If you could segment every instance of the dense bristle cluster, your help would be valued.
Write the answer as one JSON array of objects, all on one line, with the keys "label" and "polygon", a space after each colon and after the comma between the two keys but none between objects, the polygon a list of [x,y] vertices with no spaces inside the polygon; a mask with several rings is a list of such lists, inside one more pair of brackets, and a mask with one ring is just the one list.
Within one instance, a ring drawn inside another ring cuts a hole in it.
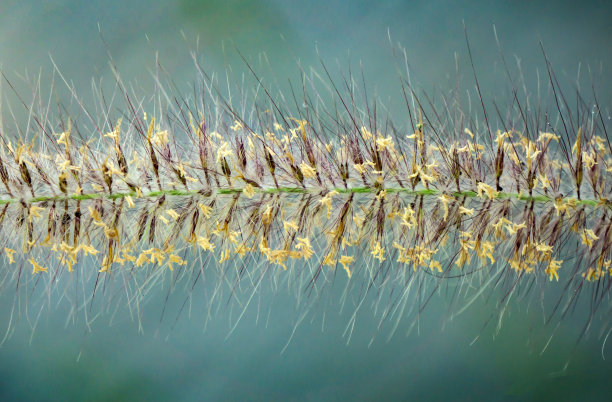
[{"label": "dense bristle cluster", "polygon": [[[401,129],[390,120],[376,120],[376,104],[355,105],[354,86],[348,85],[344,95],[332,85],[336,103],[325,109],[304,92],[303,107],[292,112],[271,95],[242,114],[223,99],[203,72],[202,99],[192,101],[172,99],[158,108],[167,112],[153,116],[136,107],[121,85],[128,106],[120,118],[111,119],[108,106],[102,117],[83,122],[63,116],[54,121],[47,110],[29,110],[35,138],[29,141],[2,131],[0,158],[0,229],[2,233],[2,283],[38,284],[41,279],[52,288],[69,276],[98,277],[91,298],[102,280],[124,287],[128,303],[137,303],[164,275],[185,275],[193,286],[201,275],[217,277],[217,289],[257,291],[262,280],[286,275],[298,292],[317,293],[340,267],[350,281],[363,281],[371,291],[389,291],[390,303],[406,304],[411,281],[430,281],[432,293],[447,282],[471,283],[478,295],[485,286],[513,289],[522,283],[543,288],[550,282],[563,288],[564,308],[569,310],[579,291],[590,289],[592,312],[608,300],[612,278],[611,151],[609,137],[598,107],[593,114],[582,100],[573,114],[558,107],[555,117],[525,114],[518,97],[498,123],[464,125],[460,107],[446,104],[443,110],[423,106],[413,89],[402,79],[409,126]],[[404,310],[384,311],[385,319]],[[565,102],[556,91],[554,101]],[[551,89],[557,88],[551,71]]]}]

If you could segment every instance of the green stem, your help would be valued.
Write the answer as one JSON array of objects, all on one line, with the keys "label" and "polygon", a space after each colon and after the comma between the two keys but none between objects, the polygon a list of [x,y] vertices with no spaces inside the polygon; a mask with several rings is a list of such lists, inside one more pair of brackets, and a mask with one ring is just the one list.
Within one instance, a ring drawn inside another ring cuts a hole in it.
[{"label": "green stem", "polygon": [[[38,203],[54,201],[77,200],[106,199],[120,199],[129,196],[137,198],[152,198],[164,195],[175,196],[189,196],[198,194],[200,191],[190,190],[174,190],[168,190],[154,191],[144,194],[140,197],[134,192],[115,193],[111,194],[103,193],[76,194],[65,196],[43,196],[26,199],[19,199],[15,198],[0,200],[0,205],[5,204],[17,203],[23,201],[27,203]],[[297,187],[278,187],[280,188],[254,189],[259,193],[273,194],[292,193],[305,194],[309,193],[314,194],[326,190],[324,189],[309,189]],[[515,198],[521,201],[548,202],[553,202],[556,200],[550,197],[541,195],[537,196],[530,196],[522,194],[499,192],[496,199],[504,199]],[[444,192],[436,189],[430,189],[412,190],[404,188],[386,188],[386,193],[401,193],[414,196],[432,196],[445,194]],[[335,190],[340,193],[376,193],[382,190],[378,188],[362,187],[355,187],[353,188],[337,188],[329,189],[329,191]],[[612,200],[599,201],[590,199],[577,200],[573,197],[566,197],[567,200],[575,200],[576,204],[590,206],[604,205],[612,208]],[[452,192],[449,194],[457,198],[464,197],[477,197],[478,193],[468,190]],[[218,195],[242,193],[243,188],[226,188],[217,190]]]}]

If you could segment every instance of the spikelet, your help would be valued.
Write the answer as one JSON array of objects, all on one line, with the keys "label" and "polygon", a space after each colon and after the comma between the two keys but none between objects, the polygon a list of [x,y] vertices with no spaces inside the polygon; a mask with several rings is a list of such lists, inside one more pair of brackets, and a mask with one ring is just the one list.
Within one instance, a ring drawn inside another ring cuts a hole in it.
[{"label": "spikelet", "polygon": [[[66,127],[45,110],[28,109],[38,134],[31,144],[4,131],[0,148],[0,229],[3,241],[1,280],[58,287],[78,274],[82,281],[97,277],[90,301],[104,281],[104,293],[112,294],[112,285],[124,287],[127,302],[136,304],[165,277],[183,278],[193,286],[201,276],[218,280],[217,290],[242,287],[256,293],[260,280],[284,278],[298,293],[317,294],[340,271],[350,283],[361,281],[391,298],[391,303],[410,304],[409,292],[392,292],[393,287],[426,280],[434,289],[469,282],[478,295],[491,282],[512,288],[523,282],[530,287],[562,286],[568,310],[580,291],[589,291],[594,305],[609,304],[612,250],[611,151],[604,118],[576,109],[582,120],[571,119],[571,111],[555,111],[561,118],[578,126],[557,127],[558,133],[537,125],[550,120],[509,107],[507,120],[498,123],[513,128],[493,134],[490,125],[459,129],[460,122],[444,119],[433,109],[427,110],[403,80],[404,91],[413,93],[408,115],[414,118],[409,129],[375,119],[366,97],[360,107],[321,111],[305,92],[303,108],[289,113],[279,97],[250,105],[253,112],[240,113],[214,90],[216,83],[200,73],[202,99],[158,105],[154,110],[169,110],[162,116],[129,106],[116,121],[108,117],[90,127],[73,116]],[[346,105],[345,98],[360,99],[351,87],[346,94],[334,93],[340,104]],[[401,318],[401,313],[386,312],[381,320]],[[448,116],[465,114],[458,105]],[[126,105],[135,105],[126,94]]]}]

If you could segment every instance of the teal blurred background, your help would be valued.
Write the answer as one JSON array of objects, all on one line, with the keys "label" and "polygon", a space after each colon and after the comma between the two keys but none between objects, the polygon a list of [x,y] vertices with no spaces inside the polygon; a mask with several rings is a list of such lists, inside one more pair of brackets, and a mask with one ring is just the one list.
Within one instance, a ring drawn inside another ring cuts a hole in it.
[{"label": "teal blurred background", "polygon": [[[370,343],[378,325],[366,307],[359,316],[349,345],[343,334],[352,311],[337,312],[337,305],[329,304],[325,318],[315,313],[302,322],[285,352],[281,353],[295,325],[294,294],[262,292],[264,312],[252,307],[230,336],[230,320],[222,311],[206,321],[206,309],[195,296],[190,316],[183,314],[175,324],[176,308],[159,324],[166,289],[161,289],[145,308],[141,327],[124,312],[103,315],[87,328],[80,316],[68,321],[69,309],[62,304],[45,309],[36,327],[23,317],[12,324],[10,337],[0,348],[0,400],[384,400],[467,400],[608,400],[612,352],[603,348],[596,323],[594,332],[576,347],[575,342],[583,324],[578,310],[558,327],[543,327],[543,315],[537,303],[512,303],[498,334],[493,323],[481,330],[494,308],[490,305],[476,303],[466,312],[450,321],[443,297],[435,299],[410,331],[413,320],[405,320],[389,341],[385,329]],[[476,1],[284,1],[280,0],[178,1],[113,0],[101,1],[28,1],[4,0],[0,5],[0,68],[19,89],[27,92],[20,77],[40,77],[48,92],[53,71],[50,55],[63,75],[72,83],[86,103],[91,99],[91,78],[113,85],[108,50],[125,82],[134,84],[140,92],[152,88],[156,56],[180,89],[189,92],[196,73],[188,51],[197,48],[208,71],[223,75],[228,67],[238,78],[246,69],[235,49],[252,62],[265,80],[283,90],[299,79],[298,65],[320,69],[319,55],[335,74],[349,65],[362,69],[367,81],[401,124],[402,100],[388,34],[405,48],[415,86],[430,93],[443,92],[459,83],[467,91],[475,86],[467,57],[462,21],[467,26],[479,80],[485,96],[494,98],[508,92],[493,31],[494,24],[514,74],[517,56],[528,87],[535,93],[538,75],[545,77],[545,66],[539,43],[541,39],[561,82],[573,87],[580,68],[581,82],[587,92],[593,81],[606,116],[610,115],[612,84],[609,74],[612,57],[612,13],[607,1],[512,2]],[[9,321],[13,299],[13,283],[0,286],[0,340]],[[69,103],[69,93],[55,74],[58,99]],[[546,352],[539,354],[553,330],[556,334]],[[39,311],[34,306],[27,316],[36,317]],[[3,82],[3,97],[11,98]]]}]

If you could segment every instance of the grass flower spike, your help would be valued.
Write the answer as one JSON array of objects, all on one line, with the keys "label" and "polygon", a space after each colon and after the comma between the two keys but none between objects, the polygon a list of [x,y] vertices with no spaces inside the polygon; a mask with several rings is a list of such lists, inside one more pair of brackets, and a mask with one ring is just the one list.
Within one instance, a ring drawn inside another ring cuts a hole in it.
[{"label": "grass flower spike", "polygon": [[[310,301],[327,292],[337,276],[361,300],[388,304],[389,308],[373,308],[383,322],[420,311],[440,288],[459,289],[468,284],[474,298],[503,289],[498,305],[501,311],[513,296],[557,287],[563,291],[550,293],[559,307],[546,313],[561,318],[584,293],[591,306],[589,321],[599,312],[609,324],[612,246],[612,153],[607,124],[596,98],[586,101],[580,96],[574,108],[568,106],[550,66],[547,71],[555,109],[525,108],[527,100],[515,95],[496,121],[483,103],[484,122],[470,116],[450,95],[437,104],[418,92],[400,75],[398,84],[405,101],[405,115],[382,119],[381,106],[361,92],[350,74],[342,83],[333,81],[323,65],[330,94],[314,89],[320,76],[303,75],[303,93],[293,92],[294,100],[273,96],[256,75],[255,88],[239,87],[242,105],[235,107],[195,59],[198,72],[195,98],[184,98],[159,85],[150,108],[119,81],[111,102],[101,93],[94,112],[83,106],[81,115],[68,116],[37,98],[26,104],[29,120],[2,127],[0,134],[0,226],[3,264],[0,274],[1,289],[35,289],[56,292],[74,305],[74,312],[86,313],[97,297],[110,303],[137,305],[161,283],[183,284],[191,293],[201,281],[214,282],[211,304],[225,291],[242,306],[250,301],[262,282],[283,283]],[[300,302],[308,309],[312,301]]]}]

